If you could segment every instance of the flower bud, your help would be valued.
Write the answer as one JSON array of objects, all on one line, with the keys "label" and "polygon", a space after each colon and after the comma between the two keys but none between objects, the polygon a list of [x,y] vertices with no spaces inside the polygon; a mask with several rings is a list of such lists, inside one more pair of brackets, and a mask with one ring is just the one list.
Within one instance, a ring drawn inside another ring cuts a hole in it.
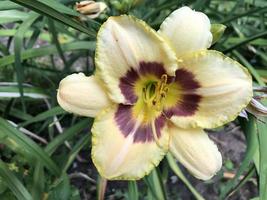
[{"label": "flower bud", "polygon": [[69,112],[84,116],[95,117],[99,111],[111,104],[110,103],[105,90],[98,79],[94,76],[87,77],[82,73],[74,74],[70,75],[65,78],[60,82],[58,91],[57,95],[57,99],[60,106],[65,110]]},{"label": "flower bud", "polygon": [[78,3],[76,3],[76,10],[82,14],[87,16],[92,19],[93,19],[99,16],[107,7],[107,5],[103,2],[98,2],[86,0]]}]

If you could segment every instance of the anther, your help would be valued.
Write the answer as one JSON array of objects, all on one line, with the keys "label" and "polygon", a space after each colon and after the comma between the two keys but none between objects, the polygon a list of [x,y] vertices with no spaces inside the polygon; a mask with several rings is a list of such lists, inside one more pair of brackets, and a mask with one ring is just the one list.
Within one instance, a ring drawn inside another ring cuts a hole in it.
[{"label": "anther", "polygon": [[167,86],[164,90],[165,93],[167,93],[169,89]]},{"label": "anther", "polygon": [[161,77],[161,82],[165,84],[167,83],[167,78],[168,78],[166,74],[163,74]]}]

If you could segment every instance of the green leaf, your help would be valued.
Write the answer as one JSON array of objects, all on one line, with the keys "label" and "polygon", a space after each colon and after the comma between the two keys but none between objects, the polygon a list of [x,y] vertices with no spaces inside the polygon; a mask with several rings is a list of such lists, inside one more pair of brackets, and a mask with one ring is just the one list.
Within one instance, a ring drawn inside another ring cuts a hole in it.
[{"label": "green leaf", "polygon": [[228,199],[236,192],[248,181],[254,176],[256,171],[255,166],[252,166],[244,176],[233,189],[224,199]]},{"label": "green leaf", "polygon": [[[21,109],[17,109],[13,107],[12,107],[7,114],[11,116],[15,117],[19,119],[26,120],[30,120],[28,119],[32,118],[32,116],[20,110]],[[5,112],[6,110],[6,106],[4,104],[0,104],[0,111]]]},{"label": "green leaf", "polygon": [[61,134],[56,137],[46,146],[45,151],[50,155],[61,145],[67,140],[71,139],[74,136],[84,129],[84,128],[89,127],[90,127],[90,124],[92,124],[92,120],[91,120],[87,118],[82,120],[73,126],[66,130]]},{"label": "green leaf", "polygon": [[[16,34],[17,30],[15,29],[0,29],[0,36],[6,37],[13,36]],[[39,39],[42,40],[49,42],[51,41],[50,37],[48,33],[44,33],[44,32],[39,35]],[[33,35],[34,31],[30,29],[24,34],[24,38],[29,38]],[[66,41],[69,42],[74,38],[72,38],[64,34],[61,34],[62,37],[66,38]]]},{"label": "green leaf", "polygon": [[23,7],[15,3],[8,1],[10,0],[4,0],[6,1],[2,0],[0,2],[0,10],[8,10],[21,8]]},{"label": "green leaf", "polygon": [[25,106],[24,102],[23,93],[24,72],[23,66],[21,64],[21,51],[23,47],[23,41],[24,35],[28,29],[29,28],[31,27],[35,20],[37,20],[40,15],[36,13],[31,12],[27,18],[23,22],[19,27],[14,37],[14,44],[15,62],[15,67],[18,83],[19,92],[21,97],[22,105]]},{"label": "green leaf", "polygon": [[226,28],[226,26],[222,24],[212,24],[211,27],[211,32],[213,37],[212,41],[212,45],[216,43],[222,36]]},{"label": "green leaf", "polygon": [[242,17],[246,17],[253,14],[258,13],[262,13],[266,12],[267,8],[267,6],[263,7],[258,7],[254,9],[250,9],[245,11],[246,12],[240,13],[236,14],[238,15],[232,15],[234,14],[228,15],[231,17],[226,18],[222,18],[224,19],[220,22],[223,24],[225,24],[233,21],[237,19]]},{"label": "green leaf", "polygon": [[55,46],[56,46],[58,53],[58,54],[63,62],[65,66],[65,68],[69,68],[63,52],[62,49],[61,45],[58,39],[58,34],[54,21],[50,19],[48,19],[48,27],[52,37],[52,41]]},{"label": "green leaf", "polygon": [[33,199],[42,199],[42,196],[44,191],[45,183],[45,179],[43,166],[40,161],[38,161],[35,167],[33,177],[33,185],[31,191],[31,193],[33,197]]},{"label": "green leaf", "polygon": [[265,84],[256,70],[245,57],[238,52],[239,51],[234,50],[233,53],[245,67],[247,67],[248,70],[259,84],[261,85],[265,85]]},{"label": "green leaf", "polygon": [[267,143],[267,124],[266,126],[267,121],[266,118],[262,118],[260,122],[259,120],[257,124],[258,126],[259,145],[260,154],[258,155],[260,155],[259,182],[259,196],[260,200],[266,200],[267,198],[267,157],[266,151]]},{"label": "green leaf", "polygon": [[39,1],[41,3],[42,3],[48,6],[53,8],[59,12],[70,15],[78,17],[79,15],[80,17],[80,14],[74,10],[57,1],[53,0],[36,0]]},{"label": "green leaf", "polygon": [[267,36],[267,31],[265,31],[255,34],[251,35],[250,37],[246,38],[240,42],[224,50],[223,49],[223,53],[225,53],[225,54],[234,50],[235,49],[248,43],[259,38],[262,38]]},{"label": "green leaf", "polygon": [[1,194],[3,194],[8,188],[6,185],[5,180],[3,180],[3,179],[0,174],[0,197],[1,199]]},{"label": "green leaf", "polygon": [[138,196],[139,192],[138,194],[138,189],[136,181],[128,181],[128,200],[138,200],[139,198],[139,194]]},{"label": "green leaf", "polygon": [[34,0],[26,0],[28,1],[22,0],[10,0],[16,3],[26,7],[35,11],[43,15],[53,18],[53,19],[58,21],[79,31],[80,31],[94,38],[95,38],[96,34],[96,33],[90,30],[90,29],[83,25],[79,22],[73,19],[72,18],[61,13],[50,5],[45,5],[47,4]]},{"label": "green leaf", "polygon": [[[40,161],[51,173],[55,175],[59,175],[60,173],[59,169],[58,167],[45,151],[42,150],[38,145],[25,135],[18,130],[12,126],[7,121],[2,118],[0,118],[0,136],[2,143],[6,144],[8,147],[14,150],[18,153],[24,154],[28,159],[32,157],[33,158]],[[29,161],[32,162],[32,160]]]},{"label": "green leaf", "polygon": [[[24,20],[29,16],[28,13],[22,12],[23,11],[13,10],[8,10],[4,11],[0,11],[0,24],[9,23],[13,22],[22,21]],[[1,10],[1,6],[0,8]]]},{"label": "green leaf", "polygon": [[[26,50],[21,52],[21,60],[22,60],[39,57],[43,56],[52,55],[57,53],[57,49],[55,45],[50,45],[50,46],[33,49]],[[65,44],[62,44],[62,51],[66,51],[83,50],[95,50],[95,42],[81,41],[77,41],[79,42],[73,42]],[[15,62],[15,56],[13,55],[8,55],[10,56],[5,56],[2,58],[0,58],[0,67],[5,66],[11,64]]]},{"label": "green leaf", "polygon": [[33,200],[32,196],[29,193],[23,185],[18,179],[8,168],[5,163],[1,160],[0,161],[0,174],[1,178],[5,181],[5,183],[8,187],[19,200]]},{"label": "green leaf", "polygon": [[65,163],[62,168],[61,172],[63,173],[67,173],[65,172],[67,171],[69,167],[72,163],[81,149],[88,144],[91,138],[88,132],[87,134],[82,137],[72,149],[68,156],[67,155],[67,159]]},{"label": "green leaf", "polygon": [[[262,38],[259,38],[255,40],[249,42],[249,44],[253,45],[262,46],[267,46],[267,40]],[[229,37],[227,40],[227,44],[231,45],[242,42],[244,40],[243,38],[235,37]]]},{"label": "green leaf", "polygon": [[176,162],[172,155],[169,153],[168,152],[167,156],[166,156],[170,167],[175,174],[179,177],[191,192],[197,200],[204,200],[204,199],[191,184],[184,175],[179,167]]},{"label": "green leaf", "polygon": [[70,199],[71,191],[70,183],[67,174],[64,174],[61,178],[56,181],[51,187],[51,192],[49,192],[48,200],[52,200],[59,199],[60,196],[60,199],[65,200]]},{"label": "green leaf", "polygon": [[245,156],[234,178],[229,181],[228,182],[220,195],[220,199],[225,199],[225,197],[231,193],[235,186],[239,183],[239,179],[242,174],[247,170],[255,155],[259,146],[258,147],[257,129],[256,124],[256,120],[253,116],[249,114],[249,120],[247,121],[244,119],[240,119],[241,126],[243,131],[244,131],[246,137],[247,147],[246,151]]},{"label": "green leaf", "polygon": [[[17,98],[21,97],[20,92],[18,86],[18,84],[13,82],[4,82],[6,83],[2,83],[0,89],[0,99],[4,99]],[[50,97],[42,90],[42,89],[23,84],[22,86],[23,88],[24,96],[27,97],[35,99],[46,99]]]},{"label": "green leaf", "polygon": [[160,200],[166,200],[167,198],[166,192],[164,186],[163,187],[163,182],[159,173],[156,167],[150,174],[144,178],[145,182],[147,185],[149,189],[153,195],[155,199]]},{"label": "green leaf", "polygon": [[25,122],[21,123],[20,126],[24,126],[28,125],[32,123],[38,122],[44,120],[45,120],[50,117],[53,117],[57,115],[64,114],[67,112],[63,110],[60,106],[56,106],[56,107],[50,109],[37,115],[36,116],[31,118],[32,119],[29,119]]}]

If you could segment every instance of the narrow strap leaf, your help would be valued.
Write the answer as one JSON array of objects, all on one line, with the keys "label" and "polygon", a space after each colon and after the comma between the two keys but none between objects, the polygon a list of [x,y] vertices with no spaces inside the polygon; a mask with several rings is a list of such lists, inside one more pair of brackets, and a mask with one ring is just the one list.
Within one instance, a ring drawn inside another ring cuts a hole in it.
[{"label": "narrow strap leaf", "polygon": [[27,190],[14,174],[9,170],[5,163],[1,160],[0,161],[0,175],[2,179],[3,179],[8,187],[19,200],[33,200],[32,196],[31,196]]}]

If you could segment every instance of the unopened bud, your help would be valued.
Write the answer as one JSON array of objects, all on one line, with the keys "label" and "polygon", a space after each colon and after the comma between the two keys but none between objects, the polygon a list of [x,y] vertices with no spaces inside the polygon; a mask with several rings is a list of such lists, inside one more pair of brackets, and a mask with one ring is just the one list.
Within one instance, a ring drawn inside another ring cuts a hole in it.
[{"label": "unopened bud", "polygon": [[92,19],[93,19],[99,16],[107,7],[107,5],[103,2],[98,2],[86,0],[78,3],[76,3],[76,10],[82,14],[87,16]]},{"label": "unopened bud", "polygon": [[215,44],[222,36],[226,28],[226,26],[222,24],[212,24],[211,27],[211,32],[213,36],[212,44]]},{"label": "unopened bud", "polygon": [[65,110],[69,112],[84,116],[95,117],[98,113],[100,111],[104,108],[110,105],[110,102],[100,80],[95,76],[93,75],[89,77],[85,76],[82,72],[77,74],[73,74],[68,76],[62,80],[61,80],[57,94],[57,99],[60,106]]}]

